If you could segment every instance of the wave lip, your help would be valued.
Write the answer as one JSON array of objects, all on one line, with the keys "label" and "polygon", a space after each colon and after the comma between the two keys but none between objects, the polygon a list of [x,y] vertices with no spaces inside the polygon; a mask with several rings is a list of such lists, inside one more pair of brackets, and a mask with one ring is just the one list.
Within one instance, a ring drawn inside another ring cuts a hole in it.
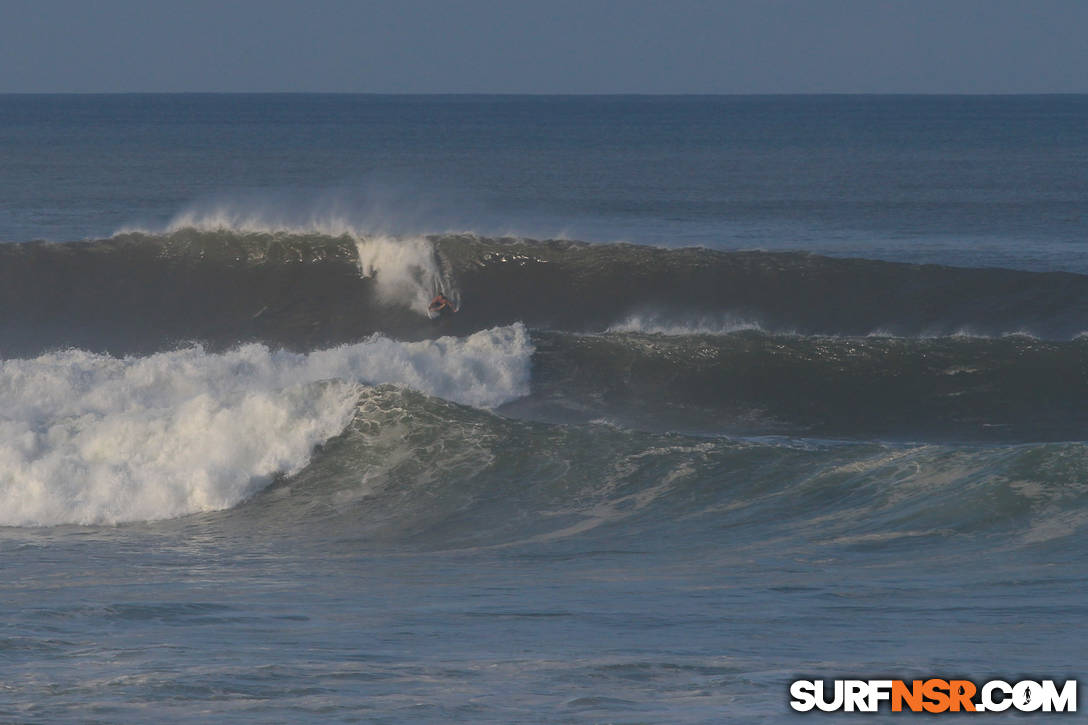
[{"label": "wave lip", "polygon": [[300,355],[252,343],[218,355],[197,347],[140,357],[115,358],[74,349],[0,364],[0,525],[18,526],[107,523],[159,519],[228,508],[253,494],[279,474],[295,474],[307,465],[313,448],[343,431],[353,417],[362,385],[395,383],[470,405],[490,408],[527,392],[531,346],[523,326],[485,331],[466,338],[403,343],[377,336],[360,343]]}]

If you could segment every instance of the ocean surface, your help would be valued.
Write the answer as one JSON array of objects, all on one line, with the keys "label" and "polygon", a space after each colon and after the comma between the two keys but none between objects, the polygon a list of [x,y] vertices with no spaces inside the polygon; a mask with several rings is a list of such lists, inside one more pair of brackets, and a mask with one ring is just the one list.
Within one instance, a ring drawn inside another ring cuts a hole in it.
[{"label": "ocean surface", "polygon": [[[856,721],[862,715],[794,715],[787,690],[794,679],[964,677],[973,681],[1086,678],[1088,611],[1088,96],[547,97],[272,95],[0,96],[0,723],[570,722],[661,723]],[[433,319],[427,303],[441,291],[460,309]]]}]

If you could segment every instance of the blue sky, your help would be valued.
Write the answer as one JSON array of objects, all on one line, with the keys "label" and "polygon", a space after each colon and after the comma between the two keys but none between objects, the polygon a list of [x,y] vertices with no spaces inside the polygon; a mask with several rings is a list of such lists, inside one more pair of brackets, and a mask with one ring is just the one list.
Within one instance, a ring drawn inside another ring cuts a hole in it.
[{"label": "blue sky", "polygon": [[0,0],[0,92],[236,92],[255,91],[419,93],[970,93],[1088,92],[1088,0],[659,0],[438,1],[236,0],[159,2],[155,0]]}]

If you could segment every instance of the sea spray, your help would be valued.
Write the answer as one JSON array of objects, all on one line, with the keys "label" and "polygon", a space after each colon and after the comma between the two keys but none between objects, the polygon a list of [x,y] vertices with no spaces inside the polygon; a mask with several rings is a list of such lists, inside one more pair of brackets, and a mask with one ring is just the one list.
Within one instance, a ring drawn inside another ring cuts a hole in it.
[{"label": "sea spray", "polygon": [[375,278],[380,299],[386,303],[404,306],[425,314],[433,297],[440,292],[458,303],[459,297],[451,279],[444,277],[431,242],[423,238],[366,237],[356,240],[360,268],[364,277]]},{"label": "sea spray", "polygon": [[688,335],[723,335],[741,331],[755,330],[759,331],[763,329],[759,323],[753,320],[737,316],[725,315],[700,315],[692,317],[682,317],[643,313],[629,315],[621,321],[608,327],[607,332],[623,333],[627,332],[675,336]]}]

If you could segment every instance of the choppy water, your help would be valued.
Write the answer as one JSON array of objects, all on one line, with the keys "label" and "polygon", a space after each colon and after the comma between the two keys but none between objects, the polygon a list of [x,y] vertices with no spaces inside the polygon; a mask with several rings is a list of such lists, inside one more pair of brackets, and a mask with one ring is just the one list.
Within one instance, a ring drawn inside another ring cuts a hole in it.
[{"label": "choppy water", "polygon": [[[1088,102],[1079,97],[931,98],[411,98],[311,96],[33,97],[0,97],[0,192],[0,397],[0,612],[0,720],[134,722],[462,721],[693,722],[789,720],[787,684],[798,677],[1083,677],[1088,510],[1088,254]],[[459,304],[458,313],[431,320],[426,305],[439,290]]]}]

